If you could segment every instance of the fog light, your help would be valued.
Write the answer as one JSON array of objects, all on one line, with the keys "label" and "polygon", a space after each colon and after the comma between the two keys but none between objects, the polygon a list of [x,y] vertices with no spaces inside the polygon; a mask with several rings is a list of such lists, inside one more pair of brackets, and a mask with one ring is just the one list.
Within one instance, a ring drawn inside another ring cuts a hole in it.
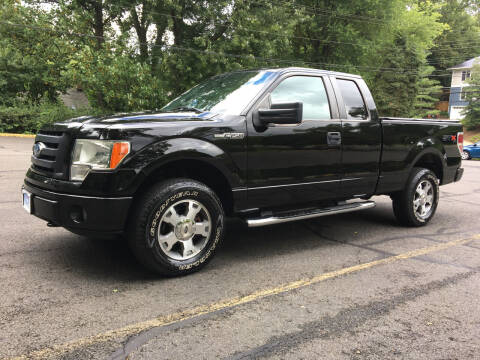
[{"label": "fog light", "polygon": [[77,223],[81,223],[85,221],[86,217],[86,212],[82,207],[75,205],[76,206],[72,206],[70,210],[70,217],[73,222]]},{"label": "fog light", "polygon": [[83,180],[87,175],[91,169],[91,165],[76,164],[71,166],[71,174],[70,176],[72,181],[83,181]]}]

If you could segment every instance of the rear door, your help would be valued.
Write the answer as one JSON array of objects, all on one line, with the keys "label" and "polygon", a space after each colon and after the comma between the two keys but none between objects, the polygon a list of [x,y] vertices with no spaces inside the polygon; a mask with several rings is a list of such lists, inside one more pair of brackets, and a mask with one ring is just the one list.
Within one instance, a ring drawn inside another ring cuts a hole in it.
[{"label": "rear door", "polygon": [[336,92],[342,126],[342,182],[340,196],[347,198],[368,196],[374,194],[378,178],[382,136],[380,122],[375,105],[367,86],[361,78],[336,77],[336,76],[331,78]]},{"label": "rear door", "polygon": [[[320,75],[288,74],[278,79],[253,108],[248,115],[248,202],[251,207],[268,207],[281,205],[298,204],[336,198],[340,187],[341,165],[341,144],[340,139],[341,125],[332,87],[329,78]],[[271,126],[265,129],[255,128],[251,115],[260,108],[270,107],[272,103],[282,103],[284,102],[303,102],[303,118],[301,124]],[[333,100],[334,106],[330,106]]]}]

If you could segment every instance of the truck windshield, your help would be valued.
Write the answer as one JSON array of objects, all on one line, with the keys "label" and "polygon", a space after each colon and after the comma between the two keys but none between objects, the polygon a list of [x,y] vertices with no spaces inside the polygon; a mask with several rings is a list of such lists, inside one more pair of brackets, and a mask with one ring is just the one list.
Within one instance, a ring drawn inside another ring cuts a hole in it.
[{"label": "truck windshield", "polygon": [[192,88],[175,99],[162,108],[163,111],[193,111],[197,110],[228,114],[239,115],[245,108],[262,89],[273,80],[275,72],[270,71],[240,71],[216,76]]}]

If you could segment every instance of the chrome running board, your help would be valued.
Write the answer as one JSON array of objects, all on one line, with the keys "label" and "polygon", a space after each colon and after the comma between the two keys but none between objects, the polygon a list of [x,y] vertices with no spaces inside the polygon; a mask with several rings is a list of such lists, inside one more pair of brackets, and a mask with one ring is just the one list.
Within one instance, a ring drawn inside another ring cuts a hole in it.
[{"label": "chrome running board", "polygon": [[249,227],[257,227],[282,223],[301,220],[309,219],[324,216],[363,210],[375,207],[375,202],[371,201],[364,201],[360,202],[356,202],[344,204],[326,208],[300,211],[282,215],[247,219],[246,221]]}]

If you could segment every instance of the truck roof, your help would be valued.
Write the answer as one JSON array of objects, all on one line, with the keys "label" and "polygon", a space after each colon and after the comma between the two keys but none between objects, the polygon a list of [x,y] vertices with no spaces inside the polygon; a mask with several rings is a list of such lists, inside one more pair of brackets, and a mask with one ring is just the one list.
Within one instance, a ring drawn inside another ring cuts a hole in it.
[{"label": "truck roof", "polygon": [[345,76],[357,78],[361,78],[361,76],[357,74],[346,73],[326,70],[302,67],[285,67],[283,68],[253,68],[241,70],[232,71],[231,73],[237,72],[252,71],[266,71],[275,72],[281,74],[292,72],[307,72],[317,74],[323,74],[339,76]]}]

